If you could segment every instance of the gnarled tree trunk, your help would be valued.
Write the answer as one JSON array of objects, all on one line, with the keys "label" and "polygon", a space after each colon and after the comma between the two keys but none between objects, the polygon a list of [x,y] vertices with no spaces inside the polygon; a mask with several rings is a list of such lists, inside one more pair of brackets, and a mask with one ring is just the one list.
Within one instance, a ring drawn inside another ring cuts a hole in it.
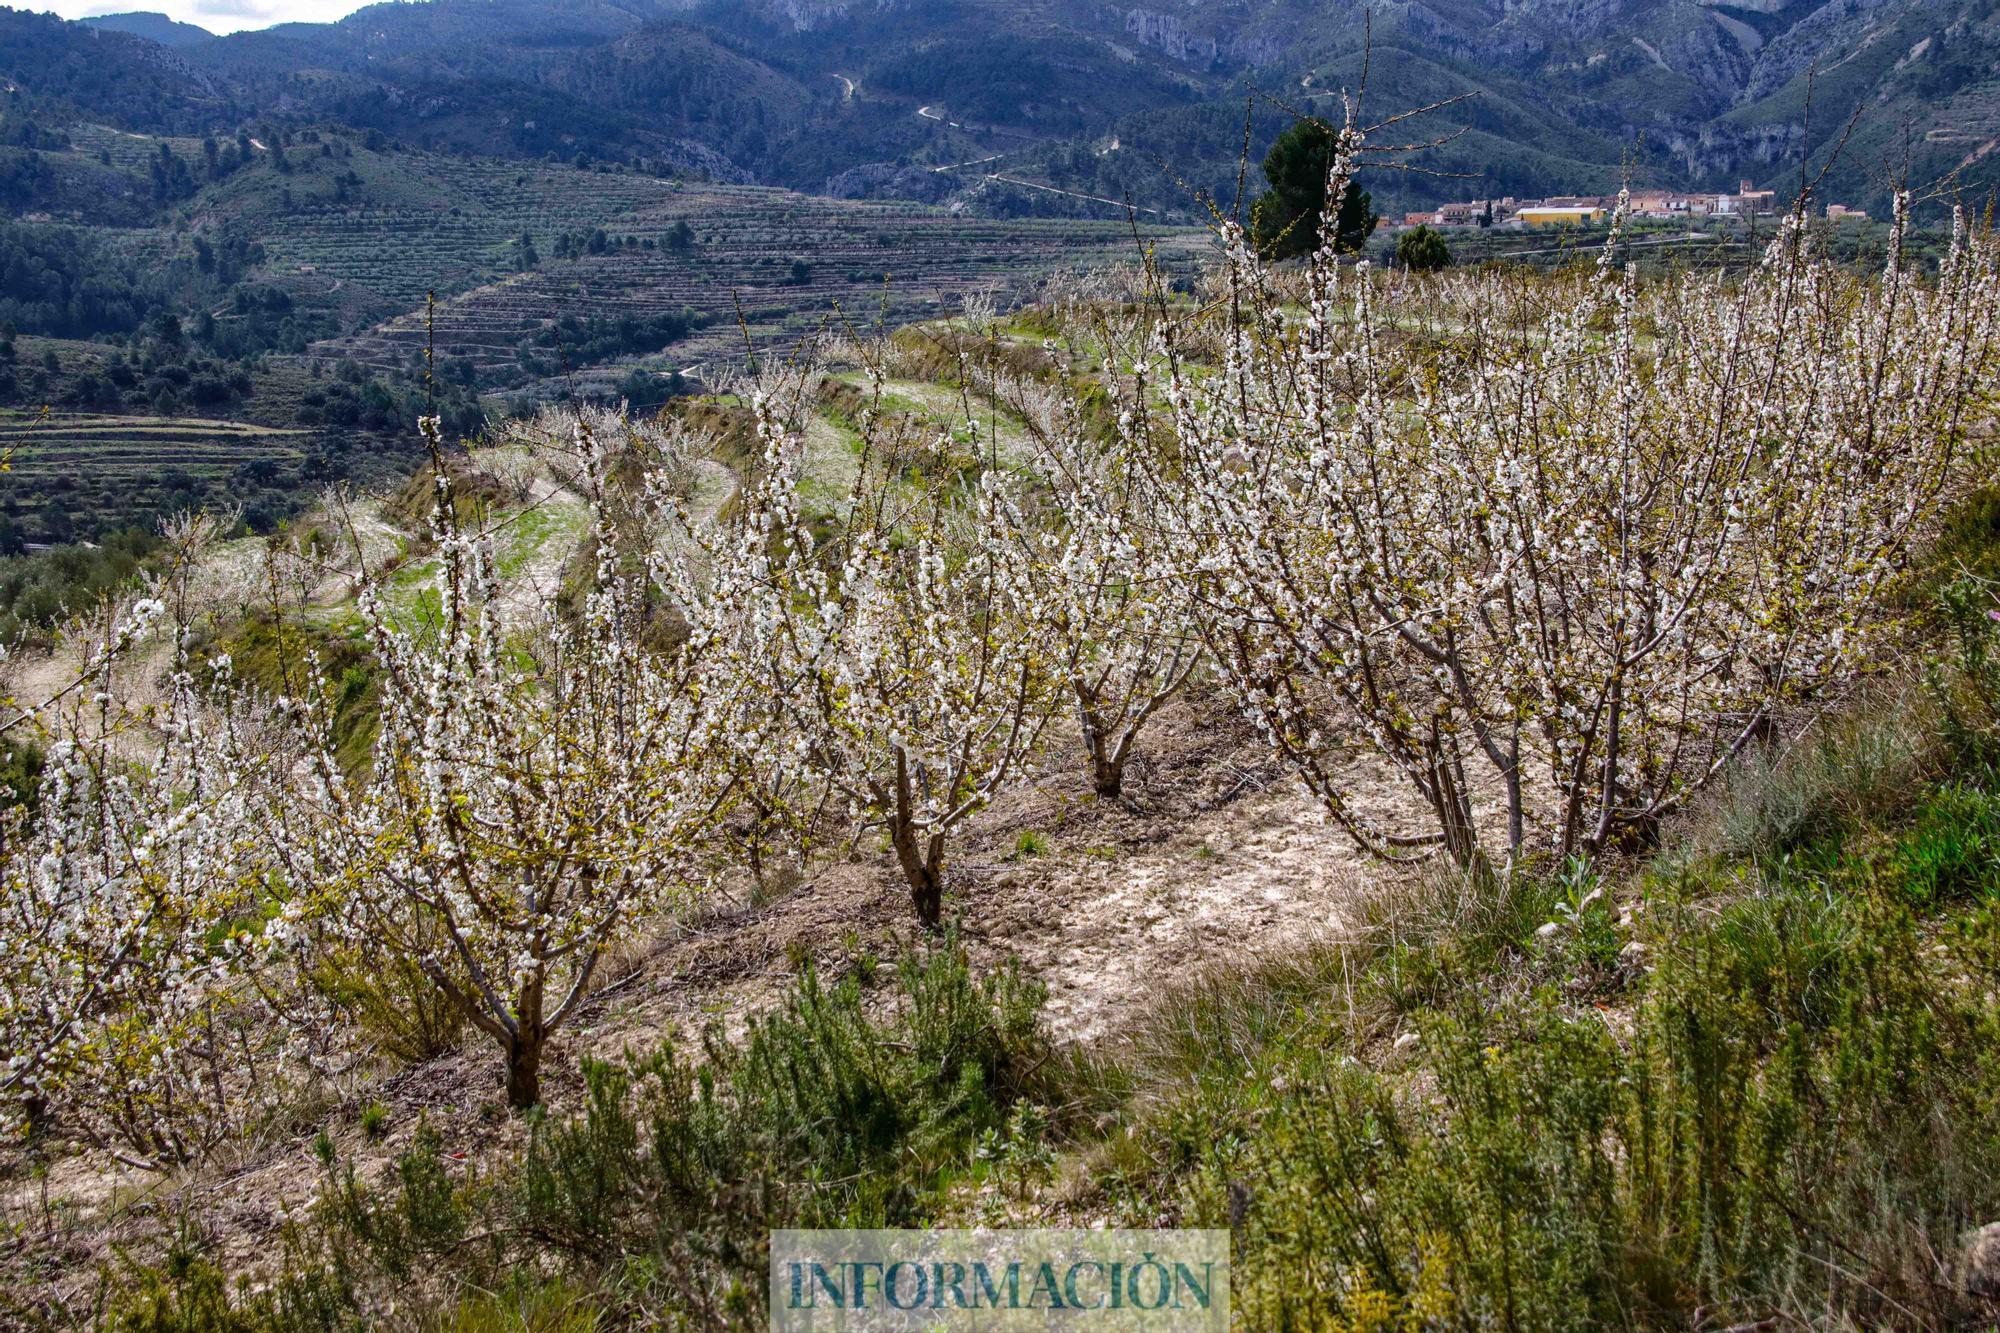
[{"label": "gnarled tree trunk", "polygon": [[531,1032],[524,1023],[522,1033],[509,1039],[506,1049],[505,1087],[509,1105],[518,1110],[526,1110],[539,1104],[539,1073],[544,1037],[538,1023]]},{"label": "gnarled tree trunk", "polygon": [[925,838],[908,822],[899,818],[892,838],[898,861],[910,889],[913,904],[920,922],[926,929],[936,929],[940,925],[943,885],[943,854],[945,838],[941,831]]}]

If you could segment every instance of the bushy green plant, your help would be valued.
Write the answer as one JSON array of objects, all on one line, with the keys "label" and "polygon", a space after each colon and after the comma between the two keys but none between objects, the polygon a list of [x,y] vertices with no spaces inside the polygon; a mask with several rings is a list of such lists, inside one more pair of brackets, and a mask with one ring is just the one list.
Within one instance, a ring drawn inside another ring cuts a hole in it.
[{"label": "bushy green plant", "polygon": [[375,1194],[361,1182],[351,1163],[328,1166],[330,1180],[324,1196],[322,1224],[335,1242],[327,1248],[348,1264],[360,1259],[401,1284],[451,1258],[466,1235],[480,1199],[454,1181],[444,1159],[442,1138],[433,1125],[419,1125],[411,1148],[397,1158],[393,1189]]},{"label": "bushy green plant", "polygon": [[548,1282],[518,1271],[497,1291],[472,1293],[439,1323],[439,1333],[594,1333],[604,1326],[605,1314],[586,1290],[559,1279]]},{"label": "bushy green plant", "polygon": [[1956,644],[1956,661],[1948,665],[1933,665],[1929,683],[1943,715],[1943,734],[1961,766],[1992,771],[2000,768],[2000,582],[1968,574],[1943,588],[1937,606]]},{"label": "bushy green plant", "polygon": [[[158,1264],[142,1264],[124,1256],[107,1281],[106,1298],[91,1325],[105,1333],[362,1333],[367,1326],[335,1266],[306,1258],[293,1237],[286,1243],[283,1275],[273,1282],[232,1281],[209,1254],[204,1238],[184,1221]],[[0,1300],[0,1316],[23,1313]]]},{"label": "bushy green plant", "polygon": [[1931,700],[1911,694],[1880,699],[1848,716],[1823,719],[1783,752],[1760,751],[1745,757],[1731,772],[1674,855],[1723,855],[1769,861],[1802,854],[1837,855],[1843,833],[1854,827],[1890,817],[1905,805],[1911,791],[1941,774],[1950,757],[1943,752]]},{"label": "bushy green plant", "polygon": [[2000,1207],[2000,1179],[1989,1164],[2000,1145],[2000,1064],[1977,1037],[1996,1021],[1991,1003],[1962,994],[1940,1003],[1941,969],[1924,961],[1914,920],[1889,908],[1804,893],[1780,906],[1738,907],[1717,927],[1692,908],[1654,939],[1663,961],[1622,1039],[1592,1012],[1567,1009],[1545,994],[1424,1012],[1413,1054],[1426,1076],[1414,1084],[1387,1069],[1321,1051],[1325,1029],[1304,1024],[1254,1061],[1256,1090],[1175,1106],[1162,1129],[1187,1166],[1177,1196],[1187,1221],[1235,1227],[1238,1307],[1253,1327],[1313,1327],[1356,1316],[1383,1292],[1401,1310],[1441,1264],[1454,1317],[1485,1327],[1679,1326],[1702,1310],[1741,1321],[1845,1315],[1872,1324],[1914,1309],[1944,1319],[1959,1309],[1951,1286],[1917,1256],[1949,1252],[1959,1233]]},{"label": "bushy green plant", "polygon": [[904,954],[885,972],[864,957],[831,984],[804,958],[794,988],[735,1045],[711,1030],[694,1056],[669,1044],[645,1056],[586,1064],[584,1103],[574,1115],[538,1116],[520,1160],[481,1175],[454,1163],[434,1125],[421,1125],[385,1183],[371,1186],[322,1134],[320,1205],[290,1229],[280,1271],[250,1289],[178,1241],[158,1265],[133,1264],[109,1282],[110,1327],[125,1333],[222,1333],[362,1328],[391,1303],[418,1328],[576,1332],[608,1326],[651,1327],[667,1316],[694,1327],[739,1327],[759,1317],[769,1230],[785,1226],[920,1226],[937,1216],[954,1184],[997,1169],[1019,1188],[1047,1173],[1048,1112],[1058,1062],[1038,1019],[1043,989],[1010,964],[981,977],[952,931],[937,942]]},{"label": "bushy green plant", "polygon": [[2000,894],[2000,795],[1971,785],[1953,782],[1929,794],[1917,805],[1910,828],[1901,835],[1890,857],[1890,867],[1902,892],[1919,906],[1933,906],[1974,894]]},{"label": "bushy green plant", "polygon": [[[1843,780],[1831,760],[1773,767],[1750,810],[1725,804],[1689,843],[1622,884],[1581,872],[1437,878],[1408,884],[1357,914],[1349,937],[1190,987],[1143,1027],[1121,1087],[1134,1121],[1094,1156],[1105,1195],[1120,1215],[1233,1228],[1233,1303],[1249,1327],[1686,1327],[1691,1323],[1937,1327],[1976,1315],[1952,1271],[1962,1234],[2000,1215],[2000,1007],[1982,981],[2000,961],[2000,910],[1991,897],[2000,820],[1982,774],[1938,749],[1935,713],[1902,710],[1827,733],[1873,739],[1882,761]],[[1879,790],[1888,771],[1904,774],[1901,806]]]},{"label": "bushy green plant", "polygon": [[[1301,119],[1280,134],[1262,163],[1270,188],[1252,208],[1254,238],[1261,252],[1278,259],[1307,254],[1321,244],[1321,216],[1326,209],[1329,169],[1336,149],[1337,131],[1318,119]],[[1336,222],[1336,250],[1345,254],[1359,251],[1381,219],[1373,210],[1369,192],[1350,185],[1340,197]]]},{"label": "bushy green plant", "polygon": [[36,799],[46,758],[42,748],[26,737],[0,742],[0,809],[12,806],[32,806]]},{"label": "bushy green plant", "polygon": [[588,1094],[582,1116],[539,1126],[522,1168],[517,1198],[525,1226],[575,1254],[603,1262],[633,1247],[677,1255],[689,1236],[711,1235],[712,1257],[749,1274],[769,1226],[910,1225],[920,1221],[954,1171],[967,1167],[980,1133],[1005,1123],[1010,1105],[1028,1094],[1049,1053],[1036,1019],[1042,990],[1011,966],[984,980],[975,977],[955,936],[940,945],[899,959],[889,1016],[873,1017],[861,970],[829,986],[808,960],[784,1005],[753,1022],[742,1044],[732,1046],[711,1031],[699,1066],[667,1047],[624,1065],[593,1063],[586,1071]]},{"label": "bushy green plant", "polygon": [[1395,259],[1399,266],[1415,271],[1435,271],[1449,267],[1452,262],[1451,252],[1443,236],[1435,229],[1426,225],[1420,225],[1402,233],[1395,242]]},{"label": "bushy green plant", "polygon": [[311,978],[316,989],[350,1016],[376,1050],[398,1062],[413,1065],[457,1047],[465,1024],[464,1010],[430,981],[416,961],[398,957],[386,958],[356,949],[329,952]]},{"label": "bushy green plant", "polygon": [[103,537],[102,543],[61,546],[32,555],[8,554],[0,557],[0,643],[12,644],[41,637],[70,616],[88,612],[100,601],[136,583],[143,571],[158,564],[154,557],[161,543],[155,533],[130,527]]}]

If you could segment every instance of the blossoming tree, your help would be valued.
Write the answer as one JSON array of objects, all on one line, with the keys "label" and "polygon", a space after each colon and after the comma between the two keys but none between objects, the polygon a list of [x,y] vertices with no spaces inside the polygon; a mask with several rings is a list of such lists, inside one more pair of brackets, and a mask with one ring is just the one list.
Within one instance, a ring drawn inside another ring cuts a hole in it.
[{"label": "blossoming tree", "polygon": [[[1569,300],[1530,317],[1497,277],[1463,276],[1388,287],[1364,264],[1346,267],[1325,247],[1311,258],[1290,307],[1284,286],[1231,227],[1214,307],[1225,321],[1217,363],[1198,368],[1175,320],[1162,320],[1152,365],[1172,440],[1160,473],[1170,540],[1203,633],[1245,710],[1329,812],[1364,847],[1390,857],[1441,850],[1467,866],[1541,846],[1566,855],[1640,839],[1798,703],[1859,670],[1882,625],[1881,595],[1948,496],[1968,478],[1970,413],[2000,347],[2000,245],[1960,230],[1936,280],[1918,280],[1896,259],[1872,282],[1823,259],[1795,213],[1755,270],[1737,277],[1686,276],[1641,286],[1612,243]],[[1392,829],[1357,806],[1349,766],[1364,755],[1388,762],[1429,810],[1428,828]],[[1349,121],[1334,157],[1328,199],[1345,193],[1362,137]],[[1454,315],[1447,337],[1405,336],[1442,299]],[[1159,458],[1150,417],[1126,419],[1133,455]]]},{"label": "blossoming tree", "polygon": [[[255,810],[260,789],[259,711],[232,698],[226,660],[208,664],[214,688],[202,688],[190,653],[188,581],[214,534],[214,524],[190,518],[168,526],[169,571],[124,608],[109,608],[103,631],[84,643],[74,685],[19,718],[20,727],[41,732],[48,754],[34,803],[0,814],[0,1060],[0,1092],[34,1124],[56,1123],[135,1165],[156,1169],[189,1161],[268,1110],[283,1095],[291,1035],[265,1004],[273,978],[254,977],[266,950],[258,926],[268,900]],[[164,638],[171,645],[161,694],[135,686],[139,657]]]},{"label": "blossoming tree", "polygon": [[852,492],[835,513],[821,514],[823,541],[800,496],[806,472],[804,439],[770,397],[756,403],[762,455],[759,476],[739,495],[732,527],[715,542],[704,586],[678,594],[699,640],[727,645],[742,684],[768,701],[780,765],[795,765],[860,827],[884,833],[924,925],[940,922],[950,833],[1019,772],[1055,708],[1058,636],[1052,621],[1039,615],[1025,553],[1012,536],[1024,523],[1011,478],[995,467],[971,481],[923,474],[921,456],[949,453],[950,441],[914,442],[872,413],[863,422],[864,458]]},{"label": "blossoming tree", "polygon": [[297,802],[308,814],[285,825],[284,858],[293,883],[308,886],[346,934],[416,959],[427,977],[501,1050],[509,1103],[522,1108],[538,1102],[544,1046],[585,1000],[604,953],[646,916],[681,905],[700,887],[702,839],[728,797],[715,694],[699,653],[648,649],[637,630],[642,580],[623,572],[607,515],[614,444],[586,421],[575,422],[574,459],[595,519],[588,590],[573,618],[551,596],[530,607],[525,625],[502,626],[491,542],[455,518],[449,468],[435,421],[423,423],[436,474],[434,607],[395,601],[379,579],[360,598],[385,686],[373,768],[362,782],[348,782],[322,743],[298,776]]},{"label": "blossoming tree", "polygon": [[[1204,655],[1170,559],[1161,546],[1169,531],[1156,511],[1160,500],[1146,458],[1133,452],[1149,443],[1130,428],[1132,413],[1145,411],[1144,404],[1125,398],[1122,412],[1123,434],[1109,439],[1086,424],[1075,382],[1065,373],[1058,391],[1023,405],[1037,449],[1032,463],[1047,488],[1050,522],[1020,529],[1038,591],[1036,611],[1055,626],[1059,673],[1073,699],[1094,792],[1105,798],[1121,796],[1127,766],[1146,723],[1184,687]],[[1089,341],[1101,351],[1114,394],[1133,392],[1118,372],[1124,349],[1143,343],[1149,323],[1130,319],[1107,319],[1096,310]]]}]

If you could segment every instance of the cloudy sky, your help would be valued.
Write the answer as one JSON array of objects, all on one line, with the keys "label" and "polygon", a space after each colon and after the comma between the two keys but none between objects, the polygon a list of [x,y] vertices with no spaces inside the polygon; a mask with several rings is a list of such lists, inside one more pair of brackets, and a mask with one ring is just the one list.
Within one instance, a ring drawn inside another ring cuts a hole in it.
[{"label": "cloudy sky", "polygon": [[326,22],[338,19],[372,0],[55,0],[44,7],[67,18],[136,11],[162,12],[179,21],[195,24],[217,33],[259,28],[292,21]]}]

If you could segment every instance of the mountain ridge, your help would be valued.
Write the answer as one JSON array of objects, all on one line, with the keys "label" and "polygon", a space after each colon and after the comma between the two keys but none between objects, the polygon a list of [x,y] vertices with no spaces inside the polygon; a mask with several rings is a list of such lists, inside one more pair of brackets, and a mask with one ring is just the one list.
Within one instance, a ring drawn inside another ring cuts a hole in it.
[{"label": "mountain ridge", "polygon": [[[1186,182],[1209,191],[1233,175],[1249,98],[1256,157],[1284,122],[1286,106],[1331,107],[1330,91],[1367,85],[1370,106],[1389,111],[1469,94],[1434,119],[1438,137],[1461,131],[1461,145],[1419,158],[1438,175],[1383,182],[1388,203],[1577,189],[1580,176],[1689,188],[1732,185],[1739,176],[1782,189],[1824,164],[1856,109],[1864,113],[1826,189],[1878,205],[1891,174],[1977,196],[2000,185],[2000,0],[1591,0],[1414,0],[1376,5],[1336,0],[1153,0],[1068,6],[1038,0],[645,0],[432,0],[372,5],[331,24],[293,24],[217,37],[153,14],[116,15],[64,27],[157,48],[146,95],[78,87],[72,43],[51,32],[0,60],[0,72],[65,113],[140,132],[230,132],[248,116],[301,125],[330,120],[442,150],[598,161],[798,189],[902,193],[996,214],[1089,211],[1080,194],[1195,216]],[[999,159],[1057,193],[1030,191],[956,165]],[[1139,169],[1120,159],[1136,136],[1156,158]],[[111,64],[147,63],[135,46]]]},{"label": "mountain ridge", "polygon": [[79,20],[85,26],[123,32],[155,41],[170,48],[187,47],[214,40],[217,34],[199,26],[178,21],[162,13],[151,11],[134,11],[120,13],[88,16]]}]

